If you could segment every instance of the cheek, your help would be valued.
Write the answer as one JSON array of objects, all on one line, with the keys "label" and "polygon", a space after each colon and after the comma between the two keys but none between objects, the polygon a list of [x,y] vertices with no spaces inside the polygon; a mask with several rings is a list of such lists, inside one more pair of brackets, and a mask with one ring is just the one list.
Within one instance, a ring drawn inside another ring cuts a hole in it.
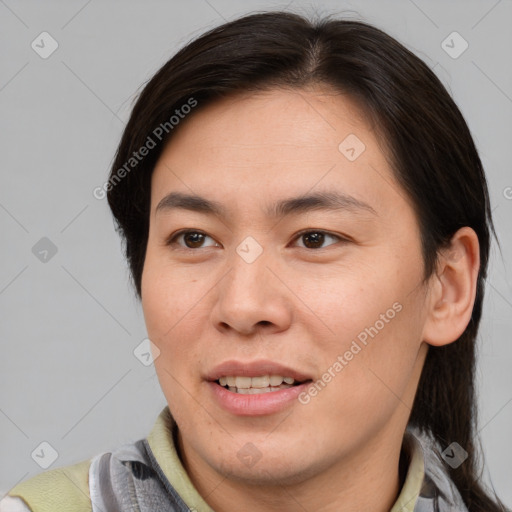
[{"label": "cheek", "polygon": [[[317,361],[321,361],[320,372],[330,372],[336,375],[325,396],[331,393],[335,404],[341,395],[346,404],[374,403],[377,408],[387,407],[390,400],[396,402],[392,390],[400,395],[405,388],[413,370],[421,340],[423,301],[420,286],[415,290],[415,283],[421,279],[421,267],[390,264],[370,267],[360,266],[358,271],[346,273],[336,279],[324,279],[315,286],[304,287],[300,293],[309,299],[308,304],[329,330],[319,326],[326,335],[312,336]],[[357,413],[358,406],[353,412]]]},{"label": "cheek", "polygon": [[183,273],[179,273],[164,264],[158,264],[151,256],[146,259],[142,282],[142,306],[149,339],[158,347],[159,354],[154,363],[160,386],[175,419],[187,428],[192,428],[194,419],[200,413],[190,395],[196,396],[199,392],[197,373],[197,365],[201,366],[201,358],[205,355],[201,353],[198,341],[204,337],[201,332],[204,328],[204,319],[200,321],[199,316],[204,315],[204,308],[200,300],[205,291],[190,280],[190,275],[185,281]]},{"label": "cheek", "polygon": [[204,294],[203,289],[190,281],[184,284],[182,277],[170,269],[155,265],[150,257],[144,272],[142,284],[142,305],[149,339],[158,347],[159,354],[154,362],[157,375],[163,392],[174,414],[181,418],[181,411],[190,407],[189,393],[197,394],[199,382],[197,375],[197,367],[201,365],[204,354],[200,350],[199,340],[203,339],[204,319],[198,318],[206,312],[200,299]]},{"label": "cheek", "polygon": [[164,256],[156,254],[148,247],[141,283],[142,306],[146,325],[151,340],[158,344],[164,343],[171,338],[176,338],[176,334],[180,329],[182,324],[187,323],[197,312],[197,307],[201,301],[202,289],[197,280],[188,272],[184,272],[165,260]]},{"label": "cheek", "polygon": [[[357,266],[352,266],[348,269],[344,268],[333,270],[332,275],[323,275],[317,279],[305,278],[297,275],[293,282],[302,284],[295,290],[298,297],[303,298],[305,302],[317,319],[317,324],[324,324],[326,335],[323,340],[336,349],[340,349],[360,334],[363,339],[366,330],[372,328],[377,322],[377,330],[383,332],[389,330],[388,326],[395,322],[395,318],[399,316],[398,310],[403,302],[408,290],[402,279],[397,279],[395,273],[391,268],[379,267],[375,264],[366,266],[360,262]],[[318,344],[323,343],[321,338],[317,338]],[[383,279],[382,275],[390,277]]]}]

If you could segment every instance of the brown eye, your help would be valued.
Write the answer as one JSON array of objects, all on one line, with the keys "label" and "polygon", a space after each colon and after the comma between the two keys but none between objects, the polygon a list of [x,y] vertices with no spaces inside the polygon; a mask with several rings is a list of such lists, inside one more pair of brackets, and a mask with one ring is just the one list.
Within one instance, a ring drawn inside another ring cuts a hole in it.
[{"label": "brown eye", "polygon": [[[168,240],[167,245],[177,245],[183,248],[188,249],[196,249],[205,247],[218,246],[218,244],[209,236],[204,233],[198,231],[190,230],[186,230],[177,233]],[[213,242],[204,246],[206,239],[209,239]],[[180,241],[181,238],[184,241]]]},{"label": "brown eye", "polygon": [[195,248],[199,247],[203,244],[205,236],[204,234],[196,232],[191,232],[183,234],[183,239],[187,247],[191,248]]},{"label": "brown eye", "polygon": [[325,237],[324,233],[314,232],[303,235],[303,238],[305,246],[309,248],[317,248],[319,247],[323,244]]},{"label": "brown eye", "polygon": [[[304,247],[310,249],[316,249],[323,248],[323,244],[325,243],[326,239],[333,239],[335,243],[341,239],[341,238],[322,231],[307,231],[299,234],[298,239],[303,239]],[[327,245],[333,245],[332,244]]]}]

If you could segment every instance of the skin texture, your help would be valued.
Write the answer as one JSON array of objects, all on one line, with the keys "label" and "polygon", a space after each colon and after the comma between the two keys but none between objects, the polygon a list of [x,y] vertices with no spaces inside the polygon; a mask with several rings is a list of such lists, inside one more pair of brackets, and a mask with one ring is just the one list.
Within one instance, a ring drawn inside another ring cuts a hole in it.
[{"label": "skin texture", "polygon": [[[389,511],[400,492],[398,465],[401,445],[428,346],[454,342],[470,320],[479,261],[477,237],[470,228],[463,228],[454,236],[452,245],[441,254],[437,273],[424,281],[419,229],[413,208],[395,178],[376,136],[352,100],[322,87],[303,90],[277,90],[229,97],[197,111],[182,122],[157,163],[152,177],[150,230],[142,280],[142,304],[149,336],[160,352],[154,363],[163,392],[179,428],[180,457],[195,487],[216,512],[241,510],[262,511]],[[401,308],[307,405],[296,401],[277,413],[253,417],[230,414],[217,404],[204,377],[215,366],[226,360],[252,361],[265,358],[294,368],[318,380],[350,347],[353,340],[397,303]],[[275,201],[322,191],[340,191],[368,204],[375,213],[365,209],[315,210],[279,218],[266,216],[265,209]],[[157,204],[170,192],[193,193],[222,203],[228,214],[224,217],[181,209],[156,211]],[[247,263],[235,250],[248,235],[254,238],[264,251],[253,263]],[[351,133],[365,144],[365,150],[352,162],[337,147]],[[203,242],[188,248],[183,236],[166,243],[173,233],[185,228],[205,234]],[[262,457],[252,466],[245,464],[236,454],[251,442]],[[332,234],[312,248],[299,232],[306,229]]]}]

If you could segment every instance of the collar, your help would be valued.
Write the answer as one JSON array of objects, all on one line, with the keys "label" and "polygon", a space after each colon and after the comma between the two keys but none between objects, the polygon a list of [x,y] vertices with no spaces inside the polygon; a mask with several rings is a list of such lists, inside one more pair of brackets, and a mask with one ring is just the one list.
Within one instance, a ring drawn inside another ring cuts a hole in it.
[{"label": "collar", "polygon": [[[458,492],[451,480],[439,455],[439,447],[432,438],[415,427],[408,426],[404,434],[402,449],[405,453],[408,463],[408,467],[404,483],[397,499],[390,512],[412,512],[449,511],[468,512]],[[177,426],[167,405],[159,415],[147,440],[155,458],[165,476],[189,508],[198,512],[214,512],[196,490],[179,458],[175,443],[175,435],[177,431]]]}]

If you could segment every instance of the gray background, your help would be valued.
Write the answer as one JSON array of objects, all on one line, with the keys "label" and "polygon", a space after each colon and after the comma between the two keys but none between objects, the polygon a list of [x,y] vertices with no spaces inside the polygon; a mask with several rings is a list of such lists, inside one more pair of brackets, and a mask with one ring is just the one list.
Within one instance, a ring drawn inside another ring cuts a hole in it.
[{"label": "gray background", "polygon": [[[152,366],[144,366],[132,353],[146,336],[142,313],[128,282],[128,273],[106,201],[93,198],[92,190],[103,184],[137,90],[168,58],[191,38],[216,25],[251,11],[287,7],[299,13],[338,13],[376,24],[405,44],[430,65],[446,85],[468,121],[487,171],[496,225],[503,251],[493,250],[480,342],[479,377],[480,430],[486,461],[484,476],[508,505],[512,506],[512,379],[511,364],[512,290],[510,275],[512,199],[512,65],[512,4],[510,0],[451,1],[399,0],[300,2],[212,0],[166,1],[26,1],[0,0],[0,97],[1,153],[0,224],[2,236],[0,259],[0,341],[0,497],[18,482],[42,471],[37,461],[48,462],[52,450],[39,444],[45,440],[59,453],[51,468],[75,463],[148,434],[165,401]],[[45,60],[30,47],[43,30],[49,32],[60,47]],[[467,50],[456,59],[446,53],[441,43],[455,30],[470,44]],[[41,253],[48,241],[38,242],[45,236],[57,247],[56,255]]]}]

